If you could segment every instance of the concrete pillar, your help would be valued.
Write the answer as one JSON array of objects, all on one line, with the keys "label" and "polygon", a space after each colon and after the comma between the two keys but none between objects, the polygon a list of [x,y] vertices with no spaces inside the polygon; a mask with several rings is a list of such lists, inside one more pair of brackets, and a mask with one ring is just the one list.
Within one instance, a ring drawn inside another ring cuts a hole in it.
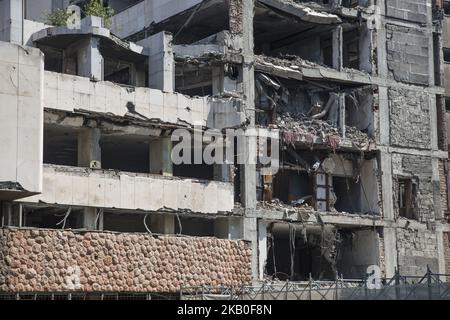
[{"label": "concrete pillar", "polygon": [[258,223],[258,267],[259,279],[263,281],[264,275],[264,271],[267,259],[267,222],[263,221],[264,220],[259,220]]},{"label": "concrete pillar", "polygon": [[258,262],[258,223],[257,218],[253,217],[249,217],[245,216],[243,220],[243,236],[244,240],[251,242],[252,260],[251,258],[252,271],[252,275],[253,279],[257,279],[259,271]]},{"label": "concrete pillar", "polygon": [[24,44],[23,33],[23,23],[22,25],[23,17],[23,0],[3,0],[0,9],[2,9],[0,13],[2,16],[3,21],[0,20],[0,22],[4,22],[0,25],[0,29],[2,29],[3,37],[0,37],[0,41],[4,41],[13,43],[18,44]]},{"label": "concrete pillar", "polygon": [[78,137],[78,166],[82,167],[86,167],[100,169],[101,167],[101,155],[100,140],[101,134],[100,129],[96,128],[89,128],[83,130],[79,132]]},{"label": "concrete pillar", "polygon": [[150,216],[150,229],[152,233],[163,234],[175,234],[175,218],[173,215],[163,214],[155,214]]},{"label": "concrete pillar", "polygon": [[102,81],[104,78],[104,61],[99,49],[99,44],[100,38],[95,37],[91,37],[91,38],[84,40],[79,43],[80,47],[77,51],[78,67],[78,75],[83,77],[87,77],[95,81]]},{"label": "concrete pillar", "polygon": [[339,93],[338,96],[339,116],[339,123],[342,134],[342,136],[345,140],[346,136],[346,125],[345,121],[346,117],[345,102],[345,93]]},{"label": "concrete pillar", "polygon": [[166,176],[173,176],[173,165],[171,157],[172,147],[172,142],[170,137],[162,137],[150,141],[149,146],[150,173],[154,174],[158,174]]},{"label": "concrete pillar", "polygon": [[97,216],[99,213],[99,209],[95,208],[86,208],[83,210],[82,227],[83,228],[89,230],[96,230],[100,229],[97,227],[99,224],[100,220],[103,220],[103,214],[100,214],[98,219],[97,220]]},{"label": "concrete pillar", "polygon": [[222,239],[226,239],[233,240],[242,238],[242,217],[219,217],[214,220],[214,232],[215,236]]},{"label": "concrete pillar", "polygon": [[395,274],[395,269],[398,265],[397,247],[396,228],[386,227],[385,227],[383,231],[384,235],[385,262],[386,278],[392,278]]},{"label": "concrete pillar", "polygon": [[341,70],[343,66],[343,29],[341,25],[337,25],[333,30],[332,35],[332,56],[333,68],[339,70]]},{"label": "concrete pillar", "polygon": [[173,38],[171,33],[163,31],[138,42],[137,44],[147,48],[149,56],[149,87],[157,89],[167,92],[174,92],[175,86],[175,67],[172,43]]}]

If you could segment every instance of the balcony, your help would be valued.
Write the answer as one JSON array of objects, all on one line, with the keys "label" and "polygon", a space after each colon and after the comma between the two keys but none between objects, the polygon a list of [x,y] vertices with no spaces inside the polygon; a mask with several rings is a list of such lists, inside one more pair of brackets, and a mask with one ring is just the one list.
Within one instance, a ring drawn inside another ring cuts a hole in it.
[{"label": "balcony", "polygon": [[44,165],[43,176],[43,193],[38,195],[20,200],[24,202],[54,204],[73,206],[84,206],[128,210],[159,211],[169,210],[174,211],[187,211],[206,214],[216,214],[222,212],[232,212],[234,205],[234,189],[231,183],[190,179],[183,179],[172,177],[166,177],[155,175],[120,172],[112,170],[93,170],[85,168],[64,166]]},{"label": "balcony", "polygon": [[173,293],[179,292],[181,286],[196,286],[205,285],[235,287],[247,284],[251,281],[251,251],[249,243],[242,241],[223,240],[214,238],[174,237],[167,236],[158,237],[147,234],[124,234],[100,232],[77,233],[70,231],[35,229],[14,229],[2,228],[0,232],[0,256],[5,257],[0,262],[0,292],[21,293],[72,292]]}]

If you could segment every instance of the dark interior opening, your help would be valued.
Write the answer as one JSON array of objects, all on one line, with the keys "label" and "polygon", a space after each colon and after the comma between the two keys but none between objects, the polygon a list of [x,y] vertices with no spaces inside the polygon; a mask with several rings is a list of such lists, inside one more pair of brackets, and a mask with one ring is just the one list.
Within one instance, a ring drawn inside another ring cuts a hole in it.
[{"label": "dark interior opening", "polygon": [[124,137],[103,135],[101,140],[102,168],[129,172],[142,173],[149,173],[150,168],[149,161],[149,145],[144,136],[128,136]]},{"label": "dark interior opening", "polygon": [[342,177],[333,177],[333,190],[336,196],[336,202],[334,206],[336,210],[340,212],[357,213],[361,213],[361,187],[360,183],[357,183],[355,179]]},{"label": "dark interior opening", "polygon": [[[25,227],[39,228],[54,229],[60,229],[64,226],[62,220],[63,220],[69,209],[56,207],[52,208],[41,208],[23,207],[24,223]],[[83,209],[78,209],[72,208],[66,220],[64,227],[66,229],[81,229],[83,225]]]},{"label": "dark interior opening", "polygon": [[43,159],[44,163],[49,164],[71,166],[77,166],[78,162],[78,134],[75,130],[67,128],[61,128],[50,126],[44,126],[44,142]]},{"label": "dark interior opening", "polygon": [[[141,214],[125,213],[116,213],[104,212],[103,219],[103,229],[108,231],[123,232],[133,232],[140,233],[147,232],[144,223],[144,219],[145,215]],[[150,225],[150,218],[148,218],[146,222],[149,227]]]},{"label": "dark interior opening", "polygon": [[[179,224],[176,218],[175,223],[175,233],[177,234],[181,233],[181,234],[189,236],[208,237],[212,237],[215,235],[214,228],[214,220],[210,219],[194,217],[185,217],[179,216],[180,222]],[[181,229],[179,228],[181,223]]]}]

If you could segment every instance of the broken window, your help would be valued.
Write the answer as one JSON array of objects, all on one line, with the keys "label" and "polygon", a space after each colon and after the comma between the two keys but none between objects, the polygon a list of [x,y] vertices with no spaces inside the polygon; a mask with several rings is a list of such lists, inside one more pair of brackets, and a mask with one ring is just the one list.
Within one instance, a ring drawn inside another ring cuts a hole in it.
[{"label": "broken window", "polygon": [[[109,231],[122,232],[147,232],[144,223],[145,214],[130,213],[108,212],[104,212],[103,217],[103,230]],[[150,218],[146,219],[148,224],[150,227]]]},{"label": "broken window", "polygon": [[214,219],[201,218],[195,217],[188,217],[184,216],[179,218],[179,224],[176,220],[175,225],[175,233],[189,236],[206,237],[215,237],[215,226]]},{"label": "broken window", "polygon": [[71,166],[78,166],[78,133],[73,129],[46,125],[44,129],[44,146],[43,159],[44,163],[49,164]]},{"label": "broken window", "polygon": [[312,278],[318,280],[334,280],[336,277],[336,257],[335,247],[337,234],[333,227],[329,226],[324,227],[316,226],[304,227],[296,224],[274,223],[268,227],[268,249],[266,265],[266,274],[280,280],[303,281]]},{"label": "broken window", "polygon": [[54,48],[47,46],[42,45],[38,45],[38,47],[44,54],[44,68],[45,70],[54,72],[61,73],[63,72],[63,50]]},{"label": "broken window", "polygon": [[359,30],[357,28],[343,33],[343,66],[347,68],[359,69],[360,65],[359,41]]},{"label": "broken window", "polygon": [[411,178],[399,178],[398,181],[398,200],[399,216],[409,219],[417,219],[415,209],[415,202],[416,186],[413,182]]},{"label": "broken window", "polygon": [[23,206],[23,226],[35,228],[58,229],[81,229],[83,226],[83,209],[56,207],[29,207]]},{"label": "broken window", "polygon": [[144,136],[127,136],[103,135],[100,142],[101,146],[101,150],[102,168],[107,169],[111,169],[130,172],[141,173],[149,173],[150,168],[149,157],[149,149],[148,138]]}]

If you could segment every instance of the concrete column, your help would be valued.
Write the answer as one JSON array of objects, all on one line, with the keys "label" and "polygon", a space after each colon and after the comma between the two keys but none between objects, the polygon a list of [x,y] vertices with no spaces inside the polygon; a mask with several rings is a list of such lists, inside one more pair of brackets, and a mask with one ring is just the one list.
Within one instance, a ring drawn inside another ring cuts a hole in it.
[{"label": "concrete column", "polygon": [[23,33],[23,23],[22,25],[23,17],[23,6],[22,8],[23,0],[3,0],[2,6],[3,12],[0,13],[3,17],[2,25],[0,27],[3,31],[3,35],[0,39],[2,41],[10,42],[16,44],[24,44]]},{"label": "concrete column", "polygon": [[251,258],[252,271],[252,275],[253,279],[257,279],[259,271],[258,262],[258,223],[257,218],[253,217],[249,217],[245,216],[243,223],[243,236],[244,240],[251,242],[252,260]]},{"label": "concrete column", "polygon": [[242,217],[219,217],[214,220],[214,230],[215,236],[222,239],[226,239],[233,240],[242,238]]},{"label": "concrete column", "polygon": [[341,70],[343,66],[343,29],[341,25],[337,25],[339,26],[335,27],[332,33],[332,56],[333,68],[339,70]]},{"label": "concrete column", "polygon": [[85,208],[83,211],[82,228],[89,230],[97,230],[98,228],[97,226],[99,221],[103,219],[103,215],[99,216],[98,220],[97,221],[97,216],[99,212],[97,208]]},{"label": "concrete column", "polygon": [[345,121],[346,117],[345,106],[345,95],[344,93],[340,93],[338,96],[339,114],[339,123],[342,134],[342,136],[345,140],[346,136],[346,125]]},{"label": "concrete column", "polygon": [[100,140],[101,134],[100,129],[96,128],[88,128],[90,129],[85,129],[79,132],[78,137],[78,166],[83,167],[101,168],[101,155]]},{"label": "concrete column", "polygon": [[158,174],[166,176],[173,176],[173,165],[171,157],[172,147],[172,142],[170,137],[162,137],[150,141],[149,146],[150,173],[154,174]]},{"label": "concrete column", "polygon": [[391,154],[385,151],[380,151],[379,160],[379,165],[382,174],[381,178],[382,196],[382,203],[383,217],[385,220],[389,220],[393,221],[395,219],[393,198],[392,194],[393,190],[392,165],[392,159]]},{"label": "concrete column", "polygon": [[398,260],[396,242],[397,242],[396,235],[396,229],[389,227],[385,227],[383,231],[384,235],[385,262],[386,276],[388,278],[392,278],[395,274],[395,269],[398,265]]},{"label": "concrete column", "polygon": [[80,42],[80,47],[77,52],[78,66],[78,75],[83,77],[87,77],[95,81],[102,81],[104,78],[104,61],[99,49],[99,44],[100,38],[94,37],[89,38]]},{"label": "concrete column", "polygon": [[167,92],[174,92],[175,86],[175,67],[172,43],[173,38],[171,33],[163,31],[138,42],[137,44],[147,48],[149,56],[149,87],[157,89]]},{"label": "concrete column", "polygon": [[155,214],[150,216],[150,229],[153,233],[162,234],[175,234],[175,218],[173,215],[163,214]]},{"label": "concrete column", "polygon": [[263,281],[264,275],[264,269],[266,264],[268,251],[267,253],[267,224],[264,220],[259,220],[258,223],[258,265],[259,279]]}]

